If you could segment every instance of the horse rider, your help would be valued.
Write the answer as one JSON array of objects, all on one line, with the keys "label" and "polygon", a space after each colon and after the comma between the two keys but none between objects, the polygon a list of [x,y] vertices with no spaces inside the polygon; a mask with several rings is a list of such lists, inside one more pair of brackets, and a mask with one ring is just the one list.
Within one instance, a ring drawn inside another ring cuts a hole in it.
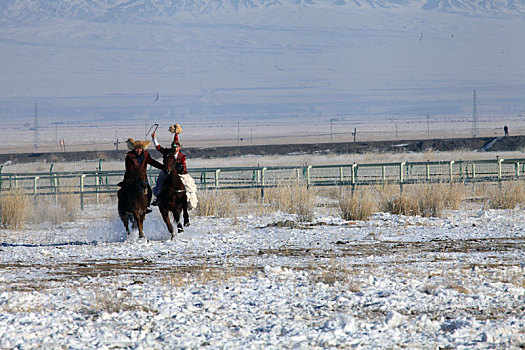
[{"label": "horse rider", "polygon": [[[159,169],[164,169],[164,165],[157,161],[150,156],[149,152],[144,149],[150,145],[150,141],[140,141],[129,138],[127,141],[127,145],[130,152],[127,153],[125,159],[125,173],[123,181],[118,184],[118,186],[123,187],[127,184],[133,182],[133,173],[138,169],[142,167],[146,173],[148,164]],[[150,205],[152,197],[152,191],[149,183],[147,184],[148,190],[148,206],[146,209],[146,213],[150,213],[152,211]]]},{"label": "horse rider", "polygon": [[[186,188],[189,205],[189,210],[190,210],[196,207],[198,201],[195,193],[196,191],[196,186],[194,181],[187,171],[186,160],[186,156],[180,151],[181,147],[178,136],[183,131],[179,124],[175,124],[169,127],[170,132],[174,133],[174,137],[170,148],[163,148],[157,140],[155,132],[151,134],[153,142],[157,150],[163,154],[163,162],[165,166],[167,159],[170,154],[173,154],[176,162],[177,172]],[[156,185],[153,190],[153,194],[157,197],[151,204],[155,206],[159,204],[158,196],[159,196],[163,189],[164,182],[168,174],[164,171],[161,171],[158,176]]]}]

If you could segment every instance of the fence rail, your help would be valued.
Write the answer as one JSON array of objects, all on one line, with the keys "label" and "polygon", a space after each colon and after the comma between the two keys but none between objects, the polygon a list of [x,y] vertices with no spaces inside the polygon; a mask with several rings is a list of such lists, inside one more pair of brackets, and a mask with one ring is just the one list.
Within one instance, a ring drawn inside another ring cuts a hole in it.
[{"label": "fence rail", "polygon": [[[442,182],[495,182],[521,179],[525,178],[525,158],[521,159],[462,160],[415,162],[348,164],[338,165],[306,166],[229,167],[221,168],[195,168],[187,170],[194,179],[199,190],[208,190],[260,188],[264,196],[264,188],[273,187],[284,184],[295,183],[311,186],[356,186],[380,184],[399,184],[401,187],[406,184]],[[16,188],[22,189],[26,194],[36,196],[54,196],[56,202],[61,194],[70,193],[79,195],[81,207],[84,207],[85,196],[94,196],[98,204],[100,194],[116,194],[119,188],[117,184],[122,180],[124,171],[100,171],[17,173],[0,173],[0,192]],[[150,183],[155,183],[158,172],[151,168],[148,176]]]}]

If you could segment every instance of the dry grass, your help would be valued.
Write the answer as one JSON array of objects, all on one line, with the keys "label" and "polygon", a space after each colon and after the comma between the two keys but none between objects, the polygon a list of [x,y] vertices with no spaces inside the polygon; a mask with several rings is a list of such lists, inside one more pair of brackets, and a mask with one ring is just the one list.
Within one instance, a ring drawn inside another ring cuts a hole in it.
[{"label": "dry grass", "polygon": [[471,292],[471,291],[460,283],[455,281],[447,281],[447,287],[456,291],[459,293],[464,294],[470,294]]},{"label": "dry grass", "polygon": [[161,284],[177,287],[183,287],[192,284],[199,284],[203,285],[212,283],[217,284],[223,284],[235,279],[245,277],[251,277],[257,274],[262,269],[255,266],[238,267],[222,266],[192,266],[190,267],[183,267],[177,270],[172,270],[161,275],[160,280]]},{"label": "dry grass", "polygon": [[463,184],[452,183],[450,184],[442,184],[444,192],[445,208],[453,210],[458,210],[460,205],[467,196],[468,191],[467,187]]},{"label": "dry grass", "polygon": [[261,190],[257,188],[253,188],[255,189],[239,189],[234,191],[235,195],[239,203],[257,203],[262,201],[261,194]]},{"label": "dry grass", "polygon": [[59,195],[55,202],[55,198],[45,197],[39,197],[30,216],[31,222],[36,223],[50,222],[53,225],[57,225],[64,222],[74,222],[77,218],[80,208],[80,201],[79,196],[71,193],[65,193]]},{"label": "dry grass", "polygon": [[312,260],[311,259],[310,265],[305,268],[309,271],[312,282],[317,283],[321,283],[329,285],[341,284],[347,286],[350,291],[355,292],[359,292],[362,288],[361,284],[356,281],[356,278],[359,273],[359,270],[350,269],[347,267],[340,261],[335,258],[331,258],[326,265]]},{"label": "dry grass", "polygon": [[290,184],[266,189],[265,194],[265,203],[267,203],[274,209],[279,210],[291,214],[296,214],[301,221],[308,221],[312,220],[316,202],[317,193],[315,188],[307,188],[306,186],[297,184]]},{"label": "dry grass", "polygon": [[382,211],[389,212],[393,214],[412,215],[419,215],[425,217],[437,217],[441,216],[444,209],[457,209],[464,198],[465,198],[466,190],[465,186],[457,184],[419,184],[417,185],[409,185],[405,186],[403,192],[397,191],[391,187],[382,193],[379,207]]},{"label": "dry grass", "polygon": [[340,186],[323,186],[318,188],[317,192],[319,196],[322,196],[338,201],[341,196],[343,192],[347,191],[348,188],[345,185],[344,187]]},{"label": "dry grass", "polygon": [[134,299],[132,297],[130,293],[126,291],[114,291],[98,290],[95,295],[95,300],[87,306],[83,307],[81,311],[88,314],[99,314],[103,312],[112,313],[120,313],[124,311],[141,311],[145,312],[156,313],[151,307],[140,304]]},{"label": "dry grass", "polygon": [[389,212],[393,214],[404,215],[418,215],[419,209],[415,200],[405,191],[403,193],[399,192],[394,194],[390,193],[384,194],[381,199],[380,206],[380,210],[384,212]]},{"label": "dry grass", "polygon": [[487,195],[489,199],[489,204],[491,208],[498,209],[513,209],[520,205],[525,204],[525,188],[522,182],[518,181],[510,181],[508,182],[501,183],[491,187],[487,191]]},{"label": "dry grass", "polygon": [[30,201],[29,197],[25,196],[22,190],[18,189],[12,189],[2,192],[0,195],[0,218],[1,224],[4,228],[15,229],[21,228],[26,221],[28,216],[28,209]]},{"label": "dry grass", "polygon": [[349,190],[341,194],[338,199],[338,206],[341,217],[345,220],[366,220],[373,214],[377,212],[378,204],[376,191],[370,188],[365,188],[363,189],[357,189],[353,192]]},{"label": "dry grass", "polygon": [[77,215],[80,208],[80,200],[79,196],[71,193],[60,194],[58,201],[61,208],[63,209],[68,221],[74,221]]},{"label": "dry grass", "polygon": [[442,190],[443,185],[439,184],[437,185],[429,185],[415,186],[414,190],[411,194],[411,199],[417,203],[417,209],[420,211],[416,214],[425,217],[440,217],[444,208],[445,210],[446,202],[445,194]]},{"label": "dry grass", "polygon": [[196,209],[196,215],[201,216],[229,217],[236,217],[238,205],[237,199],[233,192],[226,190],[216,191],[210,190],[212,191],[199,191],[199,204]]}]

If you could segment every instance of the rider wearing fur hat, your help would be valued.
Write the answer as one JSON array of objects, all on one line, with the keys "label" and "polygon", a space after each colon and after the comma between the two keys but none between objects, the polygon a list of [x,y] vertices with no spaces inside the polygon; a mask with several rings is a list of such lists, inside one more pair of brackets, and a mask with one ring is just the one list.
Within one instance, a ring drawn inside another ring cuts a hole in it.
[{"label": "rider wearing fur hat", "polygon": [[[118,184],[118,186],[122,187],[126,184],[132,182],[132,174],[139,168],[143,168],[146,172],[148,164],[159,169],[164,169],[164,165],[157,161],[150,156],[149,152],[144,149],[150,145],[150,141],[140,141],[129,138],[127,141],[127,145],[130,150],[127,154],[125,160],[125,173],[123,181]],[[152,196],[152,190],[148,183],[148,204],[147,213],[151,212],[150,204]]]}]

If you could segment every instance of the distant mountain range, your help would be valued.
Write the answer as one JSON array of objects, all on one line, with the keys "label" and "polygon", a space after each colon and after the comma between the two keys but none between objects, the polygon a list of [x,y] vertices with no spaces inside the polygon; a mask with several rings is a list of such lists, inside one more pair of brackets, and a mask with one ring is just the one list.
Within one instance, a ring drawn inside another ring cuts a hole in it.
[{"label": "distant mountain range", "polygon": [[435,11],[485,17],[506,16],[521,16],[525,14],[525,1],[521,0],[371,0],[109,0],[103,1],[91,0],[4,0],[0,2],[0,12],[1,22],[6,22],[11,24],[38,21],[43,21],[55,18],[62,18],[79,19],[97,22],[137,23],[166,20],[178,15],[188,15],[195,16],[212,15],[272,8],[277,8],[281,6],[298,6],[314,8],[367,8],[390,9],[417,8],[429,11]]},{"label": "distant mountain range", "polygon": [[0,119],[16,121],[16,117],[33,116],[36,102],[43,119],[68,121],[80,117],[90,120],[137,120],[179,117],[194,120],[205,118],[240,120],[303,118],[352,118],[405,115],[460,116],[467,118],[472,115],[474,89],[477,94],[477,113],[481,115],[521,117],[525,112],[525,0],[0,0]]}]

